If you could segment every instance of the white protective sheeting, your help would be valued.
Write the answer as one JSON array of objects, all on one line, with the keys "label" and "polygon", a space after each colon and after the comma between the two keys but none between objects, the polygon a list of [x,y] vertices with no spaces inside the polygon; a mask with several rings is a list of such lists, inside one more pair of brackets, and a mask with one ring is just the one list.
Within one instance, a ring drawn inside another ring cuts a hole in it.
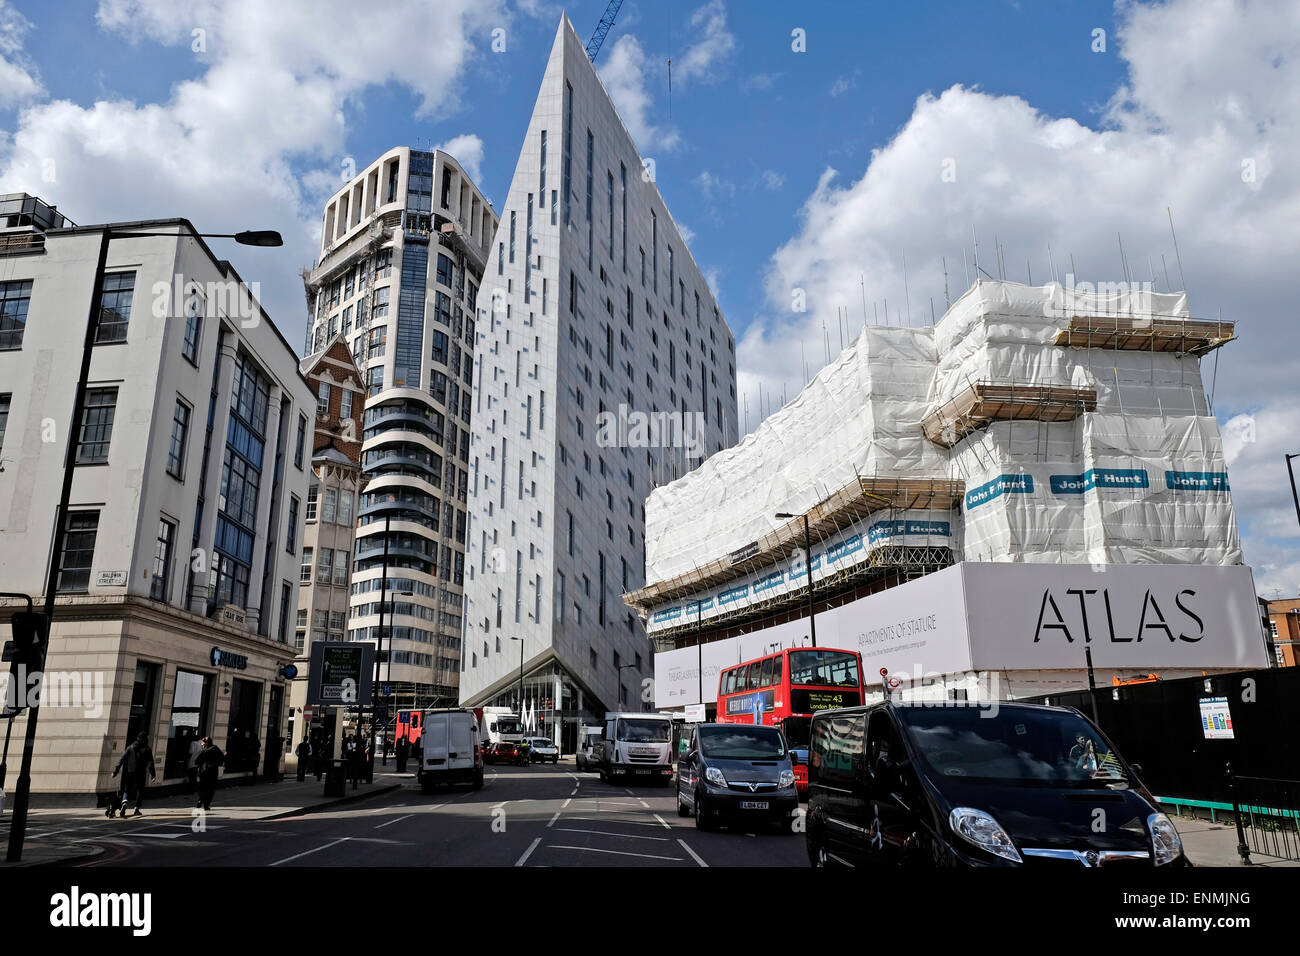
[{"label": "white protective sheeting", "polygon": [[[1053,285],[1040,287],[982,279],[959,298],[932,329],[870,328],[787,404],[737,446],[715,455],[694,472],[651,493],[646,506],[647,584],[671,578],[742,548],[776,526],[775,512],[802,513],[858,476],[960,478],[967,484],[959,556],[967,560],[1045,563],[1150,563],[1241,564],[1242,556],[1217,423],[1209,414],[1197,358],[1175,354],[1058,346],[1052,343],[1074,315],[1187,318],[1186,295],[1117,288],[1101,294]],[[976,383],[1086,387],[1097,392],[1097,411],[1067,422],[999,421],[971,433],[948,450],[923,438],[920,421],[931,411]]]}]

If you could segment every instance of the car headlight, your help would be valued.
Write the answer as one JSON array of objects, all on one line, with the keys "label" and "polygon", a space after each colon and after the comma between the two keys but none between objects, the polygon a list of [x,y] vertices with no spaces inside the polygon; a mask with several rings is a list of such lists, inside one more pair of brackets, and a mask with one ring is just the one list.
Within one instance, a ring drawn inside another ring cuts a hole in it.
[{"label": "car headlight", "polygon": [[1147,825],[1151,835],[1153,847],[1153,857],[1155,865],[1163,865],[1176,859],[1182,852],[1181,838],[1173,824],[1164,813],[1154,813],[1147,818]]},{"label": "car headlight", "polygon": [[779,788],[786,789],[793,786],[795,781],[795,776],[792,770],[782,770],[779,776]]},{"label": "car headlight", "polygon": [[982,810],[966,807],[959,807],[952,810],[949,817],[949,824],[954,833],[976,846],[999,857],[1018,863],[1022,862],[1021,857],[1009,835],[992,816]]},{"label": "car headlight", "polygon": [[705,777],[708,782],[719,787],[727,787],[727,782],[721,770],[715,767],[710,767],[706,769]]}]

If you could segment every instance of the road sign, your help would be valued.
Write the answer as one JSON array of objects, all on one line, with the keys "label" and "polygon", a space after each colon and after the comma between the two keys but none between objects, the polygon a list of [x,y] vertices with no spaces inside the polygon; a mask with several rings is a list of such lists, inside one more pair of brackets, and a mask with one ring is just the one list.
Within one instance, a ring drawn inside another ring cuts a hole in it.
[{"label": "road sign", "polygon": [[307,701],[314,704],[340,705],[346,707],[366,706],[372,703],[372,678],[374,671],[374,646],[368,643],[332,642],[318,642],[312,644]]},{"label": "road sign", "polygon": [[389,697],[393,696],[393,686],[390,684],[382,684],[380,694],[383,697]]}]

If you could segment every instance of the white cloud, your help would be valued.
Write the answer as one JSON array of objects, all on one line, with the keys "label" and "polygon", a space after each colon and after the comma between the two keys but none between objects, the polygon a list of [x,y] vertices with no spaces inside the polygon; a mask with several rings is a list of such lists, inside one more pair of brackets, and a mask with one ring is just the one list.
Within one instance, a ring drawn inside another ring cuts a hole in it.
[{"label": "white cloud", "polygon": [[735,36],[728,31],[726,23],[726,11],[723,0],[711,0],[692,14],[688,21],[687,31],[690,36],[697,37],[694,42],[688,45],[685,52],[674,64],[674,76],[681,84],[692,81],[711,82],[718,79],[718,70],[730,59],[736,48]]},{"label": "white cloud", "polygon": [[461,134],[435,147],[452,155],[466,172],[481,187],[481,166],[484,156],[484,144],[481,138],[475,134]]},{"label": "white cloud", "polygon": [[40,96],[44,92],[35,70],[24,51],[23,44],[25,35],[31,28],[31,23],[5,0],[0,0],[0,108],[8,108]]},{"label": "white cloud", "polygon": [[598,72],[622,120],[642,154],[647,155],[656,150],[671,152],[680,146],[680,135],[674,127],[656,125],[650,118],[654,107],[654,100],[647,88],[647,57],[636,37],[625,34],[617,40],[598,64]]},{"label": "white cloud", "polygon": [[851,89],[855,86],[854,81],[844,77],[840,77],[835,80],[829,90],[830,97],[837,97]]},{"label": "white cloud", "polygon": [[783,174],[773,170],[768,169],[762,171],[761,176],[762,186],[769,191],[774,191],[778,190],[784,185],[786,178]]},{"label": "white cloud", "polygon": [[693,241],[696,234],[687,226],[680,222],[676,222],[677,228],[683,241],[689,246]]},{"label": "white cloud", "polygon": [[[179,215],[191,218],[200,229],[278,228],[286,236],[283,250],[247,250],[218,243],[218,254],[229,255],[246,279],[260,281],[266,308],[292,344],[300,342],[306,314],[297,270],[315,260],[321,200],[342,181],[347,105],[372,85],[399,84],[421,97],[418,117],[436,120],[454,113],[464,75],[477,55],[487,54],[490,28],[506,20],[501,0],[443,0],[438,4],[410,4],[380,15],[371,7],[337,0],[264,3],[257,0],[103,0],[96,14],[111,56],[147,56],[152,43],[194,49],[200,69],[194,78],[174,85],[166,102],[139,103],[105,99],[84,106],[64,99],[42,102],[20,113],[18,129],[0,148],[0,190],[35,192],[80,223]],[[111,48],[126,42],[143,48],[129,53]],[[355,157],[359,166],[372,157]]]},{"label": "white cloud", "polygon": [[[1120,5],[1116,49],[1129,68],[1126,81],[1109,105],[1102,130],[1043,114],[1022,99],[959,86],[917,100],[911,117],[890,142],[874,152],[852,182],[828,167],[804,204],[795,233],[775,251],[767,268],[766,309],[740,341],[740,395],[795,393],[803,382],[799,343],[809,356],[824,357],[824,322],[834,343],[842,306],[857,329],[887,300],[891,322],[905,321],[909,296],[914,324],[928,324],[930,300],[942,314],[945,256],[951,296],[960,295],[970,272],[972,226],[978,230],[981,265],[996,275],[994,236],[1003,248],[1007,278],[1044,282],[1049,276],[1048,243],[1060,278],[1069,270],[1071,255],[1081,280],[1122,280],[1117,232],[1136,279],[1155,278],[1158,290],[1181,284],[1165,208],[1172,207],[1192,314],[1238,319],[1238,340],[1201,367],[1222,421],[1249,411],[1257,421],[1258,441],[1238,453],[1230,472],[1248,560],[1264,568],[1264,580],[1290,580],[1282,590],[1295,593],[1300,579],[1289,487],[1280,455],[1287,442],[1300,449],[1295,383],[1300,373],[1290,306],[1300,245],[1300,167],[1286,160],[1300,150],[1300,7],[1286,0],[1240,5],[1227,0],[1175,0],[1158,6]],[[807,290],[809,312],[791,314],[793,288]],[[904,287],[902,257],[906,255],[910,282]]]},{"label": "white cloud", "polygon": [[735,187],[733,183],[719,177],[704,168],[692,181],[706,199],[731,198],[735,193]]},{"label": "white cloud", "polygon": [[773,88],[775,84],[784,73],[762,73],[750,75],[741,80],[739,85],[742,92],[746,93],[767,91]]}]

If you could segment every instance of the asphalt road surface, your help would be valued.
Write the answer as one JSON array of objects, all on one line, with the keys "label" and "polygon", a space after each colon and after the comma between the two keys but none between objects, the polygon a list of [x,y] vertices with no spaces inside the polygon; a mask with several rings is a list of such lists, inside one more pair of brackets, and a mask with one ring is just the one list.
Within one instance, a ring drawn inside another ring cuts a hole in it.
[{"label": "asphalt road surface", "polygon": [[631,866],[635,867],[808,866],[803,834],[797,827],[698,831],[691,819],[677,817],[674,787],[650,784],[602,784],[596,776],[561,766],[489,767],[484,788],[476,792],[466,787],[445,787],[424,796],[412,780],[401,789],[324,812],[266,821],[223,819],[219,807],[208,816],[199,832],[189,819],[132,818],[95,824],[84,836],[104,848],[102,855],[78,865],[100,867],[157,866],[203,867],[446,866]]}]

